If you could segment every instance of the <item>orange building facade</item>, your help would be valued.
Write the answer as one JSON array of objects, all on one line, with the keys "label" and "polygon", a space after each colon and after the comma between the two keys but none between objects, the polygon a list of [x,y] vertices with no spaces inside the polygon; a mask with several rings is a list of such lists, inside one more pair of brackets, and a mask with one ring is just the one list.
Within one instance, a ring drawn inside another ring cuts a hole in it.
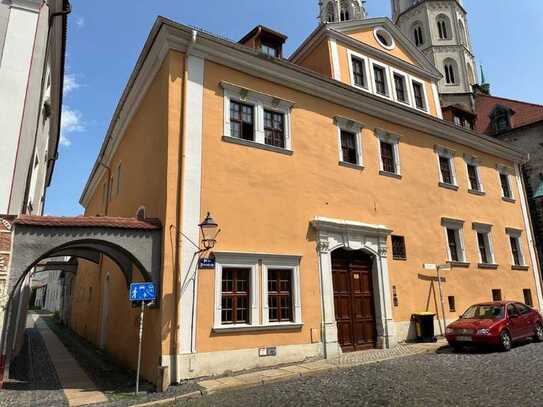
[{"label": "orange building facade", "polygon": [[[436,84],[442,76],[387,18],[320,25],[288,60],[280,58],[283,38],[262,27],[254,35],[263,35],[259,49],[234,43],[158,18],[123,95],[81,200],[88,216],[102,215],[132,217],[138,212],[163,221],[163,252],[159,307],[150,309],[146,318],[143,374],[148,380],[167,384],[189,378],[337,355],[354,350],[391,347],[414,336],[411,313],[428,310],[449,321],[457,318],[470,304],[499,298],[525,301],[541,307],[541,286],[519,165],[527,158],[521,151],[443,121]],[[137,311],[127,302],[127,287],[114,264],[105,259],[99,267],[82,261],[73,292],[71,328],[133,368],[136,359]],[[215,248],[205,256],[214,259],[214,268],[199,268],[194,243],[200,241],[198,225],[209,211],[221,228]],[[425,263],[452,265],[442,276],[445,316],[442,311],[435,272],[422,268]]]}]

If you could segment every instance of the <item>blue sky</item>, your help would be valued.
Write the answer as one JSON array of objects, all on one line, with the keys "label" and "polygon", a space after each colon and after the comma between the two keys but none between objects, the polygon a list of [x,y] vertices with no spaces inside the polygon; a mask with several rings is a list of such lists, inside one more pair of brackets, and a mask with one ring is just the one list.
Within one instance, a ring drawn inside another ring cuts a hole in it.
[{"label": "blue sky", "polygon": [[[236,41],[258,24],[264,24],[289,36],[286,46],[287,54],[293,51],[317,25],[318,0],[209,0],[205,1],[175,0],[91,0],[71,0],[73,10],[69,22],[62,144],[51,187],[48,191],[45,213],[51,215],[77,215],[84,211],[78,203],[80,195],[97,155],[118,100],[156,16],[161,15],[182,23],[194,25]],[[494,95],[529,101],[542,104],[543,75],[540,74],[543,60],[543,0],[463,0],[468,11],[469,26],[478,64],[483,64]],[[366,0],[370,17],[390,16],[389,0]]]}]

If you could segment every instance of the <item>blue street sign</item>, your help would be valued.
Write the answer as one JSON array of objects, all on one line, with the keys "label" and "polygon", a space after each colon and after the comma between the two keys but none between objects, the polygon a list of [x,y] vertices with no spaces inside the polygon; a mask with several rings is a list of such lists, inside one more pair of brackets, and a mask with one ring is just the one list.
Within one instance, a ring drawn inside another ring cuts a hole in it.
[{"label": "blue street sign", "polygon": [[202,269],[214,269],[215,267],[215,259],[213,258],[201,258],[199,262],[199,268]]},{"label": "blue street sign", "polygon": [[156,291],[154,283],[132,283],[130,286],[129,296],[129,300],[133,302],[140,301],[151,301],[156,300]]}]

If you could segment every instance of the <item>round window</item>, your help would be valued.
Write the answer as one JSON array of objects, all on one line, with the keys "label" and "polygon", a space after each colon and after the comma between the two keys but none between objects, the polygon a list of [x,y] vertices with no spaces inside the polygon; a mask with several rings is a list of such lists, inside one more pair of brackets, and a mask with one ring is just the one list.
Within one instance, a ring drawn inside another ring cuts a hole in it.
[{"label": "round window", "polygon": [[394,48],[395,44],[394,40],[392,36],[388,31],[381,27],[377,27],[374,31],[374,35],[380,45],[389,50]]}]

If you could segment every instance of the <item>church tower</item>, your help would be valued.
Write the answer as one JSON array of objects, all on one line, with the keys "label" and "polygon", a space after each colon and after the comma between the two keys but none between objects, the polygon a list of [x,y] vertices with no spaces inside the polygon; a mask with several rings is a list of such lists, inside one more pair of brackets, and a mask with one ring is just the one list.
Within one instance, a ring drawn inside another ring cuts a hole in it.
[{"label": "church tower", "polygon": [[443,75],[438,87],[443,108],[460,105],[469,111],[474,112],[473,85],[477,85],[477,73],[474,54],[468,30],[467,13],[463,6],[462,0],[391,0],[392,6],[393,21],[400,29],[427,57]]},{"label": "church tower", "polygon": [[361,0],[319,0],[320,14],[320,21],[323,23],[327,23],[340,22],[352,20],[361,20],[366,18],[366,13],[364,5],[365,1]]}]

